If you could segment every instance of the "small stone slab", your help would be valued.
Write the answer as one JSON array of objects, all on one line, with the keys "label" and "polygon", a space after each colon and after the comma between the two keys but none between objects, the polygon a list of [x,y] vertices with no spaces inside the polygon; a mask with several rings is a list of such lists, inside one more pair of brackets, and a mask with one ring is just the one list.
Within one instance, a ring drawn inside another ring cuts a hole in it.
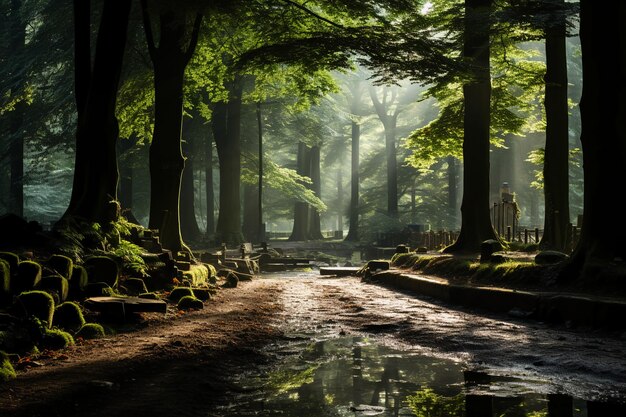
[{"label": "small stone slab", "polygon": [[85,305],[88,309],[100,312],[115,311],[119,311],[121,304],[125,313],[154,312],[165,313],[167,308],[166,302],[159,300],[155,300],[136,297],[93,297],[85,300]]},{"label": "small stone slab", "polygon": [[346,276],[354,276],[362,268],[358,267],[320,267],[320,275],[325,275]]}]

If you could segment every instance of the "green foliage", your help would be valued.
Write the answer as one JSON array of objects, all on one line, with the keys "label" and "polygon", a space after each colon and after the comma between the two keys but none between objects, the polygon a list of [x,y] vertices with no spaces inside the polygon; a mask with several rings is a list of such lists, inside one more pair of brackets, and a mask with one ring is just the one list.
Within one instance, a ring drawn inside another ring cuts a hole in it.
[{"label": "green foliage", "polygon": [[57,350],[64,349],[74,344],[74,340],[71,334],[62,330],[56,329],[46,329],[46,330],[38,346],[43,349]]},{"label": "green foliage", "polygon": [[194,294],[192,289],[188,287],[177,287],[173,289],[172,290],[167,298],[173,302],[177,302],[184,297],[188,296],[189,297],[195,298]]},{"label": "green foliage", "polygon": [[302,370],[282,370],[271,372],[268,379],[267,386],[270,388],[273,395],[278,395],[286,393],[293,390],[297,390],[304,385],[313,383],[315,373],[319,365],[314,365]]},{"label": "green foliage", "polygon": [[46,262],[46,266],[51,269],[58,274],[64,277],[69,280],[72,276],[73,270],[73,261],[69,257],[62,255],[55,254],[50,257]]},{"label": "green foliage", "polygon": [[18,295],[20,292],[30,290],[36,287],[41,280],[42,272],[42,268],[38,263],[31,261],[23,261],[18,264],[17,275],[12,277],[11,286],[11,290]]},{"label": "green foliage", "polygon": [[464,395],[461,393],[452,397],[448,397],[437,394],[430,388],[426,387],[422,387],[422,389],[414,394],[407,396],[407,403],[416,417],[462,417],[465,413],[465,408]]},{"label": "green foliage", "polygon": [[71,302],[65,302],[56,307],[54,312],[53,325],[67,331],[76,332],[86,323],[81,309],[78,304]]},{"label": "green foliage", "polygon": [[9,359],[8,355],[4,352],[0,350],[0,382],[6,382],[12,379],[16,378],[16,373]]},{"label": "green foliage", "polygon": [[18,297],[18,303],[24,310],[27,316],[31,316],[45,323],[45,326],[49,328],[52,325],[55,304],[51,295],[43,291],[30,291],[26,292],[22,292]]},{"label": "green foliage", "polygon": [[194,309],[198,310],[203,309],[204,305],[202,301],[190,295],[186,295],[181,298],[178,302],[177,307],[180,310],[187,310]]},{"label": "green foliage", "polygon": [[105,336],[105,331],[102,325],[95,323],[85,323],[79,330],[76,334],[76,338],[81,338],[85,340],[94,339],[100,338]]}]

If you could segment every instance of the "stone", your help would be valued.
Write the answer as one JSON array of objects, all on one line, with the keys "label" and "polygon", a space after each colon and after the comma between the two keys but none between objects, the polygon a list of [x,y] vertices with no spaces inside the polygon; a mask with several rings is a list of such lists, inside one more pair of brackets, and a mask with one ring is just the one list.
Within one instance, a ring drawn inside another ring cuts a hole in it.
[{"label": "stone", "polygon": [[69,287],[68,280],[64,277],[59,274],[47,276],[42,278],[38,286],[38,288],[47,292],[54,292],[58,296],[59,302],[63,302],[67,299],[69,292]]},{"label": "stone", "polygon": [[53,271],[58,274],[69,280],[71,279],[73,271],[73,261],[69,257],[62,255],[53,255],[45,262],[45,266]]},{"label": "stone", "polygon": [[480,262],[489,262],[490,258],[494,253],[503,250],[502,245],[497,240],[493,239],[489,239],[482,242],[480,246]]},{"label": "stone", "polygon": [[367,268],[371,271],[389,270],[390,266],[390,265],[389,261],[376,260],[372,260],[367,263]]},{"label": "stone", "polygon": [[401,253],[409,253],[409,249],[406,245],[402,244],[396,247],[395,252],[396,254]]},{"label": "stone", "polygon": [[48,328],[52,325],[55,304],[51,295],[43,291],[29,291],[27,292],[22,292],[18,297],[18,302],[26,315],[35,317],[46,324]]},{"label": "stone", "polygon": [[117,285],[119,276],[119,269],[115,260],[105,256],[95,256],[86,260],[83,265],[87,271],[89,282],[95,283],[98,282],[103,282],[107,284],[111,287],[115,287]]},{"label": "stone", "polygon": [[203,309],[204,306],[202,301],[192,296],[183,296],[179,301],[177,305],[178,309],[180,310],[184,310],[197,309],[195,310]]},{"label": "stone", "polygon": [[168,299],[174,302],[178,302],[182,297],[189,296],[194,297],[194,293],[192,289],[188,287],[177,287],[173,289],[172,290],[168,297]]},{"label": "stone", "polygon": [[11,289],[14,294],[18,294],[24,291],[32,290],[41,281],[42,273],[42,268],[38,263],[30,261],[23,261],[18,264],[17,275],[12,278],[11,285]]},{"label": "stone", "polygon": [[546,265],[555,264],[566,260],[570,257],[566,254],[558,251],[549,250],[545,250],[538,253],[535,257],[535,263],[539,265]]},{"label": "stone", "polygon": [[139,278],[128,278],[123,281],[123,285],[128,295],[137,295],[148,292],[147,288],[143,279]]},{"label": "stone", "polygon": [[76,332],[84,326],[85,320],[81,310],[77,303],[70,302],[65,302],[56,307],[53,318],[53,325],[67,331]]}]

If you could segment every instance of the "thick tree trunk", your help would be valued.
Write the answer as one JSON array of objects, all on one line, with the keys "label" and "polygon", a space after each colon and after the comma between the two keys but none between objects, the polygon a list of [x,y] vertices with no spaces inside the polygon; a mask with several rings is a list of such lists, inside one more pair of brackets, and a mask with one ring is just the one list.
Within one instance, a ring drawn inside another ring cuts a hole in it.
[{"label": "thick tree trunk", "polygon": [[240,152],[240,131],[242,96],[243,86],[238,76],[229,89],[229,100],[225,107],[226,115],[225,134],[214,135],[220,164],[220,203],[217,227],[217,235],[221,242],[233,244],[240,244],[243,240],[241,228],[240,175],[241,171]]},{"label": "thick tree trunk", "polygon": [[349,219],[349,230],[345,240],[348,241],[359,241],[359,163],[360,125],[353,121],[351,125],[351,193]]},{"label": "thick tree trunk", "polygon": [[[79,117],[76,138],[76,166],[75,177],[79,176],[76,182],[81,185],[73,189],[70,204],[64,216],[77,216],[86,220],[105,224],[117,218],[117,210],[112,210],[111,201],[116,199],[118,175],[116,153],[116,144],[119,132],[115,109],[126,39],[126,35],[131,5],[131,0],[105,0],[97,39],[95,58],[82,117]],[[82,84],[77,90],[77,96],[83,97]],[[81,63],[86,58],[81,56]]]},{"label": "thick tree trunk", "polygon": [[[180,202],[180,226],[183,239],[187,241],[197,241],[201,235],[196,218],[195,205],[194,170],[193,159],[186,158],[182,179]],[[192,155],[194,146],[193,140],[193,136],[196,132],[195,131],[184,134],[186,139],[183,147],[185,155]],[[193,123],[184,123],[184,125],[189,125]]]},{"label": "thick tree trunk", "polygon": [[[289,239],[291,241],[306,241],[309,237],[309,206],[307,202],[297,201],[294,207],[294,220],[292,233]],[[311,167],[311,153],[309,148],[303,142],[299,142],[298,145],[297,164],[298,168],[297,171],[299,175],[310,177],[311,175],[310,169]]]},{"label": "thick tree trunk", "polygon": [[387,181],[387,212],[390,217],[397,218],[398,216],[398,198],[397,175],[396,139],[396,117],[389,117],[390,121],[385,126],[386,159]]},{"label": "thick tree trunk", "polygon": [[180,227],[180,197],[182,176],[185,164],[181,143],[184,75],[185,69],[195,49],[201,19],[201,15],[197,15],[189,44],[186,50],[182,49],[186,39],[186,22],[184,16],[177,16],[174,11],[163,10],[160,15],[160,34],[158,47],[155,45],[146,0],[143,0],[142,7],[148,48],[154,67],[155,107],[155,120],[153,138],[150,148],[151,197],[149,226],[153,229],[159,229],[161,244],[174,253],[183,250],[188,250],[183,243]]},{"label": "thick tree trunk", "polygon": [[343,158],[340,158],[340,164],[337,171],[337,231],[341,233],[341,236],[343,236],[343,220],[344,202],[343,193],[344,195],[343,184]]},{"label": "thick tree trunk", "polygon": [[458,170],[457,163],[455,158],[450,155],[447,159],[448,192],[448,214],[449,218],[448,225],[449,229],[452,230],[456,229],[457,225],[457,212],[458,190],[457,180]]},{"label": "thick tree trunk", "polygon": [[[544,187],[545,207],[544,232],[541,242],[541,247],[547,249],[565,250],[567,245],[568,225],[570,220],[569,207],[569,179],[568,166],[569,148],[568,119],[568,91],[566,45],[565,40],[566,31],[564,18],[559,18],[558,23],[546,30],[546,64],[545,85],[546,137],[544,167]],[[564,7],[564,0],[559,0],[560,8]]]},{"label": "thick tree trunk", "polygon": [[[311,147],[310,152],[310,174],[312,182],[311,187],[317,197],[321,199],[321,188],[320,145]],[[315,207],[310,207],[309,228],[309,239],[314,240],[321,240],[324,238],[321,232],[321,221],[319,213]]]},{"label": "thick tree trunk", "polygon": [[444,252],[478,252],[482,241],[497,238],[492,226],[490,217],[489,190],[490,100],[491,94],[489,33],[491,0],[466,0],[465,8],[464,56],[471,59],[474,79],[464,85],[464,133],[463,152],[464,174],[464,189],[461,210],[462,217],[460,235],[454,244],[446,248]]},{"label": "thick tree trunk", "polygon": [[[623,187],[623,180],[626,176],[626,129],[623,122],[626,111],[626,103],[618,99],[626,94],[626,87],[622,81],[626,76],[626,32],[623,23],[626,12],[626,6],[622,2],[600,3],[589,0],[581,0],[580,32],[583,61],[583,93],[581,101],[583,163],[584,171],[584,216],[580,240],[567,266],[562,271],[561,280],[574,279],[581,275],[583,279],[594,280],[601,276],[600,270],[615,265],[616,270],[622,269],[626,253],[626,242],[623,237],[626,233],[626,223],[620,220],[623,213],[622,206],[614,201],[614,197]],[[607,55],[606,50],[614,52]]]},{"label": "thick tree trunk", "polygon": [[[244,238],[249,242],[257,242],[259,235],[260,214],[259,207],[259,184],[257,180],[257,184],[245,184],[243,187],[243,222],[242,226]],[[257,153],[259,144],[257,135],[256,137],[248,136],[247,140],[243,141],[243,145],[245,148],[247,154],[252,155]],[[257,126],[259,121],[257,113]]]},{"label": "thick tree trunk", "polygon": [[118,143],[119,178],[118,191],[118,199],[122,210],[122,214],[125,218],[134,223],[138,223],[138,222],[133,213],[133,169],[130,151],[137,144],[137,137],[131,137]]}]

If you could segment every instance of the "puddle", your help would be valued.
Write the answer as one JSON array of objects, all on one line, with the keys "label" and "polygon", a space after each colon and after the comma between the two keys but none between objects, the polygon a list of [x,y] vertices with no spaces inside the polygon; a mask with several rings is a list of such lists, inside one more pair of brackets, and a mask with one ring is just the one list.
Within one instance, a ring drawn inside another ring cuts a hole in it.
[{"label": "puddle", "polygon": [[626,408],[618,405],[584,401],[567,396],[550,394],[551,387],[542,381],[488,375],[475,372],[464,372],[462,365],[452,361],[394,349],[379,343],[374,339],[355,336],[309,342],[303,337],[295,337],[289,342],[271,347],[269,353],[275,358],[278,365],[245,374],[235,385],[239,393],[228,406],[221,407],[222,416],[282,416],[286,417],[331,416],[374,416],[463,417],[582,417],[617,416],[626,415]]}]

